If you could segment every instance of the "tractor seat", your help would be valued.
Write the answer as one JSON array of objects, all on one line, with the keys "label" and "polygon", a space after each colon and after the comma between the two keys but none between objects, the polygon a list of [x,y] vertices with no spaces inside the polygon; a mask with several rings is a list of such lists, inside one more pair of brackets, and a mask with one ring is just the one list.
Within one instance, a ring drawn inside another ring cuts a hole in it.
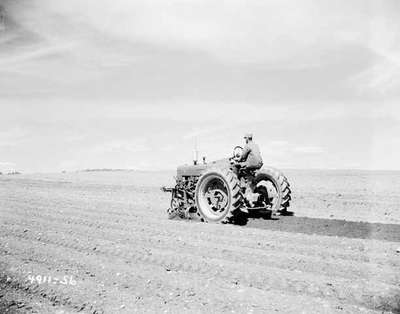
[{"label": "tractor seat", "polygon": [[242,175],[246,176],[245,175],[255,176],[255,174],[257,170],[258,169],[249,169],[245,167],[243,169],[242,167],[239,171],[239,174]]}]

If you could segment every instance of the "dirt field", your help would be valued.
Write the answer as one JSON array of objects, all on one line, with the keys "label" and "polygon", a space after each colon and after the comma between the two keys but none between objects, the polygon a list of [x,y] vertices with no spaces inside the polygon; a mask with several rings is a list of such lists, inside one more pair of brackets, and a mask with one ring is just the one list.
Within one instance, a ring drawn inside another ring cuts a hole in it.
[{"label": "dirt field", "polygon": [[389,312],[400,313],[400,228],[400,173],[292,171],[287,173],[294,189],[293,207],[295,217],[282,217],[278,220],[251,219],[246,226],[204,224],[191,221],[167,220],[165,212],[170,197],[159,190],[158,186],[172,184],[172,173],[113,172],[107,173],[77,173],[13,176],[0,176],[0,313],[75,313],[190,312],[289,313],[350,313]]}]

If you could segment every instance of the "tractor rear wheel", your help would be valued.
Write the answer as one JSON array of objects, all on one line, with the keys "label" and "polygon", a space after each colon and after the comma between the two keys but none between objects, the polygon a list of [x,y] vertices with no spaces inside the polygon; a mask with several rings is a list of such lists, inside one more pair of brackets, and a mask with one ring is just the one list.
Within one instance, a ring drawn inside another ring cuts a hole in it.
[{"label": "tractor rear wheel", "polygon": [[269,203],[271,211],[280,213],[282,215],[287,215],[289,214],[288,210],[287,210],[290,204],[291,196],[291,191],[289,182],[285,175],[280,171],[276,169],[272,168],[264,168],[258,172],[253,181],[253,185],[255,186],[255,191],[265,195],[262,197]]},{"label": "tractor rear wheel", "polygon": [[230,169],[210,169],[203,174],[198,180],[195,193],[195,200],[198,214],[203,221],[213,223],[221,223],[234,222],[236,216],[242,215],[241,207],[243,206],[243,197],[240,190],[239,182],[235,174]]}]

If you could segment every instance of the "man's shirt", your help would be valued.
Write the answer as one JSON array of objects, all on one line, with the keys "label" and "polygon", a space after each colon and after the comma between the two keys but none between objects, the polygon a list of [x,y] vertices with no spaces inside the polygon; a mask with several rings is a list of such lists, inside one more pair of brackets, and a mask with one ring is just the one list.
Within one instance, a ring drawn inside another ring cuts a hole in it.
[{"label": "man's shirt", "polygon": [[258,145],[253,142],[249,142],[249,143],[245,145],[241,158],[241,161],[246,161],[247,166],[253,167],[257,167],[262,165],[263,161],[261,155]]}]

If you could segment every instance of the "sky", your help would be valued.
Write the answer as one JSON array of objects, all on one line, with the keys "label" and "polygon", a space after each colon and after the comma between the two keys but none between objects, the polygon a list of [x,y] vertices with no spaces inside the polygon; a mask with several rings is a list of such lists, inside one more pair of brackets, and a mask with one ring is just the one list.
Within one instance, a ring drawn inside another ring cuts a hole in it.
[{"label": "sky", "polygon": [[201,155],[210,160],[231,156],[234,145],[243,145],[243,134],[250,131],[261,148],[265,164],[281,168],[317,169],[400,169],[400,2],[396,0],[303,0],[299,1],[277,0],[152,0],[0,0],[0,171],[48,172],[92,168],[124,168],[150,170],[173,169],[178,165],[191,162],[196,141]]}]

